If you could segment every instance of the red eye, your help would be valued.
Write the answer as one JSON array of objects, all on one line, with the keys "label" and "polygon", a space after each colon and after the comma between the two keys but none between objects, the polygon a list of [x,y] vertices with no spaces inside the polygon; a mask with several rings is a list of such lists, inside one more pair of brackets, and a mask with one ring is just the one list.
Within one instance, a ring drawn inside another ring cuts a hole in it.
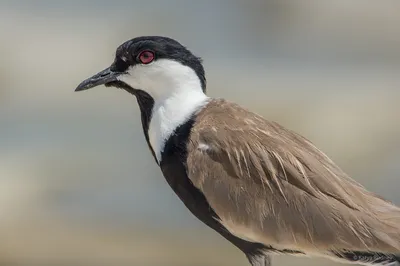
[{"label": "red eye", "polygon": [[142,51],[139,55],[138,57],[141,63],[144,64],[148,64],[150,63],[154,60],[154,56],[155,57],[153,52],[151,51]]}]

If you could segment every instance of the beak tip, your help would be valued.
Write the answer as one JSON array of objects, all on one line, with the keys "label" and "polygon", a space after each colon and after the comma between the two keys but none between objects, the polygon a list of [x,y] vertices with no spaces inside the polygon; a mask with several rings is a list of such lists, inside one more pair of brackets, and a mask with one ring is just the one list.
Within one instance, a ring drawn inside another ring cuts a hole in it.
[{"label": "beak tip", "polygon": [[84,90],[84,88],[79,86],[74,90],[76,92]]},{"label": "beak tip", "polygon": [[115,81],[117,76],[121,74],[122,73],[110,71],[110,68],[106,68],[106,69],[87,79],[82,82],[76,87],[75,92],[79,91],[88,90],[88,89],[96,87],[100,85],[105,85],[110,82]]},{"label": "beak tip", "polygon": [[92,87],[94,87],[90,81],[91,80],[86,80],[82,82],[76,87],[75,92],[86,90]]}]

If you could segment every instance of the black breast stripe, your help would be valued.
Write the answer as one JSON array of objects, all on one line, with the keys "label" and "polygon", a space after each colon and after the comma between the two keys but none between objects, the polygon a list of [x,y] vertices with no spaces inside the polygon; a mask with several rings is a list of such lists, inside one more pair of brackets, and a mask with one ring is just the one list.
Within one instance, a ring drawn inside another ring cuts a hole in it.
[{"label": "black breast stripe", "polygon": [[147,93],[141,90],[132,89],[132,88],[121,82],[118,87],[123,87],[126,91],[132,94],[136,97],[140,110],[141,114],[141,118],[142,126],[146,141],[151,152],[157,164],[158,162],[155,153],[150,143],[149,138],[148,131],[154,105],[154,99]]}]

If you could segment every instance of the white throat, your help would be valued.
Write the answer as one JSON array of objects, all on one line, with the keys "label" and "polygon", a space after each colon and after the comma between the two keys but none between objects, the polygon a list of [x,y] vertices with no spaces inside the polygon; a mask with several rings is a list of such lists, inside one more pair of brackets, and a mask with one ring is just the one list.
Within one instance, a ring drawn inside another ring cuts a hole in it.
[{"label": "white throat", "polygon": [[165,147],[165,143],[177,128],[178,127],[188,121],[192,116],[194,114],[207,104],[208,98],[200,89],[200,91],[187,88],[159,102],[156,101],[154,106],[148,132],[149,136],[149,140],[159,163],[161,160],[161,155]]},{"label": "white throat", "polygon": [[209,98],[203,93],[201,81],[193,69],[174,60],[166,59],[159,59],[149,64],[145,65],[138,64],[129,69],[128,74],[120,76],[120,80],[128,84],[133,88],[139,89],[148,93],[154,100],[154,105],[148,131],[149,139],[150,144],[156,156],[158,163],[162,160],[161,155],[164,149],[165,143],[177,128],[186,122],[199,110],[207,103]]}]

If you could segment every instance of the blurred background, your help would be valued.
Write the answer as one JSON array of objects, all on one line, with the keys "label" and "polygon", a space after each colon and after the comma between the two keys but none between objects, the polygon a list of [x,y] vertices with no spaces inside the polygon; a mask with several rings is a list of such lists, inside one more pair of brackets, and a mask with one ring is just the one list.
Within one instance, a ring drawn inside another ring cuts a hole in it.
[{"label": "blurred background", "polygon": [[[0,266],[45,266],[137,265],[152,266],[229,266],[249,265],[241,253],[190,214],[168,186],[154,162],[144,140],[136,100],[130,95],[120,90],[102,87],[85,92],[73,93],[79,82],[111,64],[117,46],[126,40],[141,35],[165,35],[179,40],[204,59],[210,95],[235,101],[300,133],[311,140],[353,177],[371,190],[400,205],[400,138],[400,2],[393,0],[338,0],[294,1],[244,0],[162,1],[26,0],[0,1]],[[329,260],[303,259],[282,256],[274,258],[274,265],[336,265]]]}]

